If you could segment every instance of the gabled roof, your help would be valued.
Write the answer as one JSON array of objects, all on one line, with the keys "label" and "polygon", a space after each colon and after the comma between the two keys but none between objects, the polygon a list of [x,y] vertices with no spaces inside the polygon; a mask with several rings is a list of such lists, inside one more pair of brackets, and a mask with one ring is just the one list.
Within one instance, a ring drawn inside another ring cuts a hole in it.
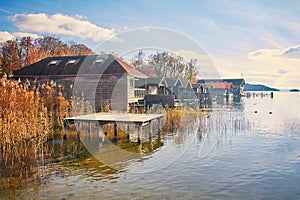
[{"label": "gabled roof", "polygon": [[234,85],[244,85],[245,84],[245,80],[243,79],[223,79],[224,84],[226,82],[230,82]]},{"label": "gabled roof", "polygon": [[[89,58],[94,58],[95,56],[96,55],[91,55],[89,56],[79,56],[57,57],[49,57],[37,62],[27,66],[21,69],[14,72],[15,77],[16,76],[36,76],[49,75],[70,74],[77,74],[80,67],[85,60],[86,62],[92,60]],[[73,64],[67,67],[69,60],[76,60],[78,61]]]},{"label": "gabled roof", "polygon": [[192,87],[194,88],[198,88],[203,84],[197,83],[193,84],[192,83]]},{"label": "gabled roof", "polygon": [[184,79],[180,79],[180,81],[182,85],[184,88],[188,88],[192,89],[193,87],[190,81],[186,79],[182,78]]},{"label": "gabled roof", "polygon": [[127,73],[135,77],[144,78],[148,78],[148,76],[144,74],[128,64],[123,61],[115,56],[113,56],[118,63],[122,66]]},{"label": "gabled roof", "polygon": [[146,79],[146,84],[149,85],[161,85],[168,86],[168,85],[164,77],[151,77]]},{"label": "gabled roof", "polygon": [[239,85],[237,86],[243,85],[245,84],[245,80],[243,79],[201,79],[196,82],[198,83],[205,83],[218,82],[229,83],[229,82],[233,84],[234,85]]},{"label": "gabled roof", "polygon": [[179,86],[183,86],[182,85],[181,81],[177,78],[165,78],[166,81],[169,87],[175,86],[179,84]]},{"label": "gabled roof", "polygon": [[204,83],[194,83],[193,85],[192,83],[192,88],[194,88],[194,89],[202,87],[205,88],[209,87],[209,85]]},{"label": "gabled roof", "polygon": [[39,76],[72,76],[92,74],[95,75],[105,74],[108,75],[124,74],[126,73],[139,78],[146,78],[147,76],[135,69],[118,58],[111,55],[103,54],[101,55],[97,55],[75,56],[67,56],[49,57],[14,72],[14,77]]},{"label": "gabled roof", "polygon": [[215,89],[228,89],[232,87],[232,83],[231,82],[229,83],[225,83],[213,82],[212,84],[212,88]]}]

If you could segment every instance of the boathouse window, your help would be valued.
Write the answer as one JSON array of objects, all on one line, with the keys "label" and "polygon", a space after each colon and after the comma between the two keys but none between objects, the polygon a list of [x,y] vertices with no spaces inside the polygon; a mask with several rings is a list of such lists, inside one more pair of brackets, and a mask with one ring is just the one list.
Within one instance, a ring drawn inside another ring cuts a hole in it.
[{"label": "boathouse window", "polygon": [[129,79],[129,88],[134,88],[134,79]]},{"label": "boathouse window", "polygon": [[57,65],[62,61],[60,60],[53,60],[49,62],[48,65]]}]

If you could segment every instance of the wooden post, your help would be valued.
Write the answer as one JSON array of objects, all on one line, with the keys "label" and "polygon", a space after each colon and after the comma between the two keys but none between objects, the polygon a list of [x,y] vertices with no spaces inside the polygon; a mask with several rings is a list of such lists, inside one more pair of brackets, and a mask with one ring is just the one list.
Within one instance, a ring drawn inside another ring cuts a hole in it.
[{"label": "wooden post", "polygon": [[88,133],[90,137],[91,129],[91,123],[89,122],[88,121],[89,124]]},{"label": "wooden post", "polygon": [[130,124],[127,124],[127,133],[129,133],[130,129]]},{"label": "wooden post", "polygon": [[161,126],[161,118],[158,118],[158,133],[159,135],[162,127]]},{"label": "wooden post", "polygon": [[99,138],[102,138],[102,141],[104,139],[103,128],[103,124],[101,123],[99,123]]},{"label": "wooden post", "polygon": [[77,128],[78,138],[80,135],[80,131],[81,127],[79,122],[75,123],[77,124]]},{"label": "wooden post", "polygon": [[117,123],[114,123],[114,136],[117,136]]},{"label": "wooden post", "polygon": [[153,120],[151,120],[149,125],[150,127],[150,132],[149,130],[150,134],[149,132],[149,137],[152,137],[153,133]]},{"label": "wooden post", "polygon": [[68,124],[64,119],[63,123],[63,127],[64,131],[63,134],[63,138],[66,139],[67,131],[67,126]]},{"label": "wooden post", "polygon": [[127,124],[127,136],[129,140],[130,137],[130,124]]},{"label": "wooden post", "polygon": [[138,144],[142,143],[141,142],[142,129],[142,125],[140,123],[138,126]]}]

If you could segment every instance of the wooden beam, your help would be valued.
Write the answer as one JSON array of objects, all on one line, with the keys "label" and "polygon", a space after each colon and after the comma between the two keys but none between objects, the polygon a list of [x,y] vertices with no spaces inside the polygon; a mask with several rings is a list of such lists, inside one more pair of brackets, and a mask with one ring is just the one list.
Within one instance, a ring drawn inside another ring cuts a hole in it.
[{"label": "wooden beam", "polygon": [[153,120],[151,120],[149,126],[150,126],[149,137],[152,137],[153,135]]},{"label": "wooden beam", "polygon": [[118,126],[117,128],[117,123],[114,123],[114,136],[115,136],[119,135],[117,133]]},{"label": "wooden beam", "polygon": [[141,142],[142,128],[142,127],[139,123],[138,128],[138,144],[142,143]]}]

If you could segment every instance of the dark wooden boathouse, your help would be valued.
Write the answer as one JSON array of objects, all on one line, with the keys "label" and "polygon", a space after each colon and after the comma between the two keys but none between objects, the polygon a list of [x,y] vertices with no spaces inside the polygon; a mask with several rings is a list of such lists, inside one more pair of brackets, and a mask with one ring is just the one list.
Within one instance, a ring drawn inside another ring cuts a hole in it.
[{"label": "dark wooden boathouse", "polygon": [[103,54],[101,55],[69,56],[49,57],[14,72],[14,79],[20,79],[23,81],[28,80],[32,82],[40,83],[53,81],[61,85],[64,95],[67,99],[82,98],[92,103],[95,107],[96,111],[101,111],[104,106],[109,106],[111,110],[128,111],[130,105],[135,103],[144,98],[145,88],[135,88],[135,81],[140,79],[145,80],[147,76],[121,60],[117,57],[109,54]]}]

